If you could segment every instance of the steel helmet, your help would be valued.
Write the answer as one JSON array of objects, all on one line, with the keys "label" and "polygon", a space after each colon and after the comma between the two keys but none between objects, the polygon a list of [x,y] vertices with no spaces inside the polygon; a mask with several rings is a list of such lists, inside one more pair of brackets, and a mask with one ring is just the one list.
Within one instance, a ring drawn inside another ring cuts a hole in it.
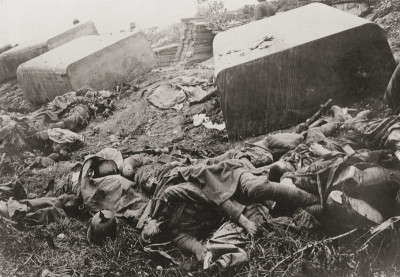
[{"label": "steel helmet", "polygon": [[87,232],[87,238],[90,243],[100,243],[104,241],[108,237],[113,240],[115,240],[117,236],[117,220],[112,212],[107,210],[103,210],[95,214],[91,220],[89,228]]}]

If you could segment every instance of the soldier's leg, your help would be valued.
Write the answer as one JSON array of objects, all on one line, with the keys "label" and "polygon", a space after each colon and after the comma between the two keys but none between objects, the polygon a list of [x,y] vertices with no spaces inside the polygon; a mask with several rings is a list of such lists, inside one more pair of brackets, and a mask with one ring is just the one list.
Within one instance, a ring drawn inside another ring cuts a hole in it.
[{"label": "soldier's leg", "polygon": [[204,244],[200,241],[194,237],[186,233],[178,233],[173,239],[173,243],[179,248],[184,251],[191,253],[195,255],[198,261],[202,261],[204,260],[204,256],[206,252],[206,248]]},{"label": "soldier's leg", "polygon": [[[213,235],[211,239],[206,243],[207,252],[204,263],[204,269],[208,268],[212,264],[217,264],[223,268],[241,265],[248,260],[248,258],[244,248],[249,241],[250,235],[249,237],[245,229],[236,223],[229,221],[223,224]],[[268,215],[268,209],[259,204],[247,206],[243,213],[244,216],[258,225],[261,226],[266,222]]]},{"label": "soldier's leg", "polygon": [[284,204],[291,206],[299,206],[304,207],[319,203],[319,198],[316,196],[298,188],[296,186],[286,183],[280,183],[270,182],[266,176],[256,176],[247,172],[242,174],[238,188],[238,193],[241,194],[250,201],[261,203],[263,203],[267,200],[271,200],[277,202],[281,202]]}]

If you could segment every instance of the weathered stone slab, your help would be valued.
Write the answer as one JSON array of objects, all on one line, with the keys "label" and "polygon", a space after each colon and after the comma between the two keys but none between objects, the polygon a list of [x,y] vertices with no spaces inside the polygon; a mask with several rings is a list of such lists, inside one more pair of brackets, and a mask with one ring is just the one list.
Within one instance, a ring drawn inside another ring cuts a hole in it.
[{"label": "weathered stone slab", "polygon": [[216,83],[221,96],[221,104],[229,137],[242,137],[262,134],[288,126],[304,120],[318,110],[320,104],[325,103],[329,98],[333,98],[334,104],[345,104],[352,100],[383,93],[395,67],[395,62],[383,30],[376,24],[322,4],[315,3],[219,33],[215,38],[213,46],[214,51]]},{"label": "weathered stone slab", "polygon": [[31,45],[20,45],[1,54],[0,55],[0,83],[16,78],[16,72],[19,65],[50,50],[55,48],[76,38],[87,35],[92,35],[97,34],[96,28],[92,22],[86,22],[75,27],[63,33],[49,39],[47,41]]},{"label": "weathered stone slab", "polygon": [[12,48],[11,44],[6,44],[4,45],[0,45],[0,54],[5,52],[11,49]]},{"label": "weathered stone slab", "polygon": [[81,37],[54,49],[19,66],[17,73],[18,80],[25,96],[31,101],[35,103],[45,103],[51,101],[57,96],[70,91],[76,90],[86,85],[90,86],[97,90],[110,89],[114,87],[118,84],[129,82],[134,78],[149,71],[158,65],[156,57],[150,46],[149,42],[143,33],[138,32],[136,33],[120,33],[111,35],[89,36]]}]

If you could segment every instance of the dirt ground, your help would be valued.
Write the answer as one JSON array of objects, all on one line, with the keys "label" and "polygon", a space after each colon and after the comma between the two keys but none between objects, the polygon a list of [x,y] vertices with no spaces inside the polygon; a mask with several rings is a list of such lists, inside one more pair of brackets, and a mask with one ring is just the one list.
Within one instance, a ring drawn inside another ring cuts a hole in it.
[{"label": "dirt ground", "polygon": [[[198,149],[217,153],[221,153],[225,151],[229,145],[225,131],[210,130],[202,127],[193,127],[193,115],[200,113],[205,113],[210,117],[213,122],[219,123],[223,122],[222,114],[219,104],[218,98],[214,96],[210,100],[200,104],[195,104],[190,106],[186,104],[183,109],[179,111],[169,110],[161,110],[149,104],[146,98],[148,92],[141,93],[139,91],[123,95],[122,94],[120,100],[116,101],[116,111],[108,119],[99,118],[89,125],[87,130],[98,131],[94,136],[87,136],[87,146],[81,151],[95,152],[111,144],[120,148],[139,149],[144,147],[159,148],[172,146],[176,146],[184,149],[193,150]],[[184,70],[161,69],[143,76],[131,83],[135,86],[145,87],[153,83],[171,79],[175,77],[188,76],[210,79],[213,75],[213,69],[205,69],[200,67]],[[113,143],[114,136],[118,136],[118,141]]]},{"label": "dirt ground", "polygon": [[0,84],[0,109],[9,112],[17,112],[25,114],[32,112],[38,109],[38,107],[30,102],[24,97],[19,85],[18,81],[16,79]]}]

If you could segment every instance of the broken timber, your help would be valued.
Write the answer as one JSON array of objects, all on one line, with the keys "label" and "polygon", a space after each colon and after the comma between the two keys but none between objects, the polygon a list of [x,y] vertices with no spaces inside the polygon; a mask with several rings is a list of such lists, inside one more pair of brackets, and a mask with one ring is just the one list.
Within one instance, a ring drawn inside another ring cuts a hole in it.
[{"label": "broken timber", "polygon": [[196,18],[187,18],[182,20],[184,26],[183,31],[181,42],[177,50],[175,60],[176,63],[181,63],[186,65],[190,65],[204,61],[212,57],[213,55],[213,49],[212,45],[215,35],[211,30],[207,28],[208,23],[202,19]]}]

